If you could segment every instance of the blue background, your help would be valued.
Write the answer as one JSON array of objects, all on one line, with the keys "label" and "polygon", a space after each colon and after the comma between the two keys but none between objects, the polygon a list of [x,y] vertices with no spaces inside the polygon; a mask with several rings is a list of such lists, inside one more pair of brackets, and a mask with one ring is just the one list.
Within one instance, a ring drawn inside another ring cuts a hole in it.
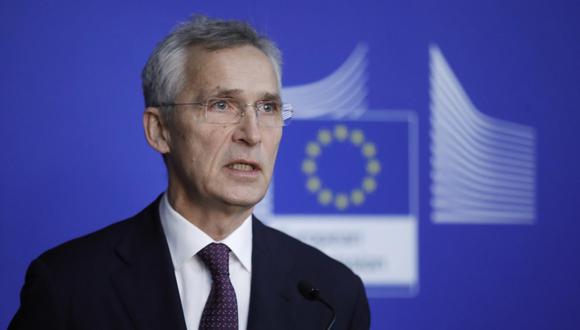
[{"label": "blue background", "polygon": [[[407,108],[418,112],[420,139],[420,293],[414,298],[372,299],[373,329],[580,329],[580,230],[579,215],[580,189],[578,131],[580,124],[580,4],[576,1],[493,0],[489,1],[433,1],[421,0],[387,1],[153,1],[78,1],[3,0],[0,6],[0,100],[1,104],[0,137],[2,144],[0,186],[0,328],[5,327],[18,306],[18,295],[28,263],[47,248],[131,215],[153,200],[165,187],[165,174],[160,157],[146,146],[141,127],[142,100],[139,73],[151,49],[176,23],[194,12],[223,17],[248,20],[277,41],[285,54],[284,84],[297,85],[321,79],[338,67],[361,40],[369,44],[369,109]],[[525,226],[499,225],[434,225],[429,218],[429,117],[428,44],[438,44],[476,106],[488,115],[537,128],[538,193],[537,223]]]}]

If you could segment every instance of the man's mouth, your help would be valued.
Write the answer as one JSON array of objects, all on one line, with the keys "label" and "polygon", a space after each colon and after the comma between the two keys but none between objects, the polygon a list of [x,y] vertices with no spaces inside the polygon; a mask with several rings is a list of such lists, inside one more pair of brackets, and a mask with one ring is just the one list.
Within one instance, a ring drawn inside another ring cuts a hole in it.
[{"label": "man's mouth", "polygon": [[241,161],[237,161],[231,163],[227,165],[228,168],[239,171],[244,171],[248,172],[250,171],[259,170],[260,169],[257,163]]}]

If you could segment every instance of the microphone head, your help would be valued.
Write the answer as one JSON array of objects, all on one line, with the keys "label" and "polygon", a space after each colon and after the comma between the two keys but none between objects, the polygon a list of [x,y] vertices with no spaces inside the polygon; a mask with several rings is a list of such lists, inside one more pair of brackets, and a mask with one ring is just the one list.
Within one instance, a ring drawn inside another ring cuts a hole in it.
[{"label": "microphone head", "polygon": [[312,301],[318,299],[319,295],[319,291],[312,284],[305,280],[301,280],[298,284],[298,289],[302,296],[308,300]]}]

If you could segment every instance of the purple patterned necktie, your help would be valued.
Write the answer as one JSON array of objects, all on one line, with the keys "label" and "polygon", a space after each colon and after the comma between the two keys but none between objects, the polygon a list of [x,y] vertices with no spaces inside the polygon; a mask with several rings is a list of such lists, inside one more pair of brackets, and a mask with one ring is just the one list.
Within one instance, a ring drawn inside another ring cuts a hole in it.
[{"label": "purple patterned necktie", "polygon": [[237,302],[235,292],[229,277],[229,254],[230,250],[226,245],[219,243],[211,243],[197,253],[211,272],[212,280],[212,284],[210,293],[201,317],[199,329],[238,329],[238,317]]}]

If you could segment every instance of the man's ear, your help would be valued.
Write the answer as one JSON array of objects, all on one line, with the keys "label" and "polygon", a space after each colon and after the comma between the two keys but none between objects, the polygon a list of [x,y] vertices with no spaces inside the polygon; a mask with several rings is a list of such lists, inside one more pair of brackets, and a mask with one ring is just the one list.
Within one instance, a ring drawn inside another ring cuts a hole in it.
[{"label": "man's ear", "polygon": [[163,118],[159,108],[153,107],[147,107],[143,114],[143,125],[146,138],[148,143],[151,147],[157,151],[162,154],[166,154],[170,152],[170,140],[168,128],[163,120]]}]

